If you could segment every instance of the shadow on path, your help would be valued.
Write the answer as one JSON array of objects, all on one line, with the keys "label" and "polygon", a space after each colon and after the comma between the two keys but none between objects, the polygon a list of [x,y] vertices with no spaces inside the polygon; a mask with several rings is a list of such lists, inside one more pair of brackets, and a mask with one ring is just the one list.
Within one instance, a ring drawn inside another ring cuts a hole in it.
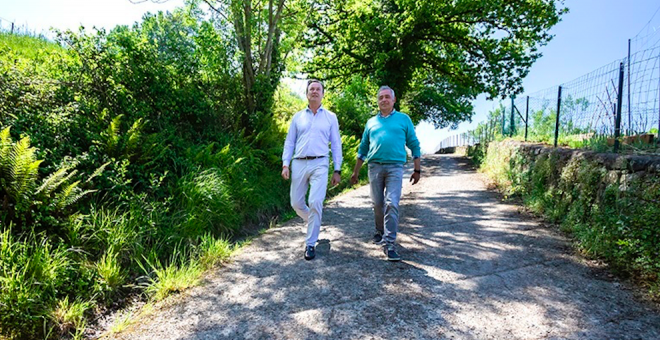
[{"label": "shadow on path", "polygon": [[657,310],[634,299],[633,295],[616,282],[598,279],[579,257],[573,255],[568,242],[557,232],[530,218],[521,216],[515,206],[501,203],[497,195],[487,190],[479,177],[463,159],[445,155],[435,155],[424,158],[424,176],[418,186],[405,185],[401,208],[401,224],[398,242],[404,262],[387,263],[380,247],[369,243],[374,226],[367,187],[362,187],[334,199],[326,205],[317,258],[312,261],[303,261],[304,227],[299,218],[268,231],[235,257],[231,263],[208,276],[204,285],[191,290],[182,301],[160,311],[119,337],[129,338],[190,339],[485,339],[660,339],[660,318]]}]

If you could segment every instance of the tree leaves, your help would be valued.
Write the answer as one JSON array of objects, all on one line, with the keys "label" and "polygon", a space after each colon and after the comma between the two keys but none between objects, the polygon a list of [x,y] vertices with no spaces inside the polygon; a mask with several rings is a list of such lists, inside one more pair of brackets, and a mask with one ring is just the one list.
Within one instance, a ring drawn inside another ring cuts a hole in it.
[{"label": "tree leaves", "polygon": [[335,80],[343,86],[356,74],[370,79],[377,84],[386,84],[394,88],[401,100],[411,109],[411,116],[417,119],[428,118],[439,128],[470,118],[472,114],[471,102],[480,93],[487,93],[490,99],[522,92],[522,80],[535,60],[541,56],[537,49],[552,38],[548,30],[556,24],[566,9],[561,8],[563,0],[520,0],[508,1],[486,0],[459,0],[450,2],[429,0],[377,0],[365,1],[343,0],[323,0],[312,2],[306,37],[307,46],[313,51],[314,57],[306,66],[306,71],[319,78]]}]

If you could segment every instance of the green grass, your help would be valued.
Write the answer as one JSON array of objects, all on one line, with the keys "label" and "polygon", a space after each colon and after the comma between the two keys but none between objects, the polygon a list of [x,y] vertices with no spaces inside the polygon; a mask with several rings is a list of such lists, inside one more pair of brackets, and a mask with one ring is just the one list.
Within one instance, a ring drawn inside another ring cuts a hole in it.
[{"label": "green grass", "polygon": [[80,301],[78,300],[70,302],[68,296],[58,302],[57,307],[50,313],[49,317],[55,325],[53,327],[57,334],[61,336],[72,336],[76,338],[82,337],[86,324],[85,313],[93,307],[93,303],[89,301]]},{"label": "green grass", "polygon": [[[233,99],[242,92],[222,87],[237,80],[232,74],[216,73],[215,78],[197,82],[197,73],[187,73],[188,65],[175,72],[177,58],[164,58],[151,40],[143,40],[142,32],[107,33],[114,36],[69,36],[67,48],[40,38],[0,33],[0,82],[4,83],[6,105],[0,105],[0,126],[11,126],[10,144],[28,137],[34,150],[34,181],[17,197],[28,203],[14,213],[0,212],[0,337],[17,338],[78,337],[97,308],[103,309],[143,292],[154,302],[198,284],[203,271],[221,265],[237,250],[250,242],[256,231],[271,227],[275,221],[295,217],[288,196],[290,182],[280,178],[282,145],[291,102],[276,103],[280,116],[254,136],[247,136],[217,122],[231,122],[242,105]],[[327,192],[329,197],[347,190],[359,140],[353,137],[342,137],[344,148],[343,183]],[[77,200],[57,200],[69,192],[76,199],[73,183],[88,195]],[[47,196],[38,187],[50,181],[59,185]],[[223,69],[217,65],[201,70],[210,73]],[[4,184],[0,186],[0,198],[7,188]],[[104,79],[100,88],[95,79]],[[361,178],[367,177],[364,166]],[[214,91],[199,91],[208,87]]]},{"label": "green grass", "polygon": [[227,238],[214,238],[211,234],[207,234],[202,237],[197,250],[198,261],[202,268],[209,269],[214,267],[229,259],[234,250],[234,246]]},{"label": "green grass", "polygon": [[177,247],[172,254],[170,260],[165,264],[158,260],[151,260],[145,259],[147,264],[143,268],[148,277],[148,283],[143,287],[148,296],[155,301],[159,301],[174,293],[178,293],[197,285],[200,281],[201,275],[204,269],[200,262],[195,260],[190,254],[180,252]]},{"label": "green grass", "polygon": [[578,248],[588,255],[606,260],[619,272],[631,274],[642,284],[647,287],[650,295],[660,300],[660,226],[657,222],[660,217],[660,178],[651,173],[644,175],[608,171],[605,166],[593,160],[588,160],[578,153],[567,159],[561,157],[554,151],[533,156],[522,151],[520,145],[508,143],[491,143],[481,168],[504,194],[520,196],[532,211],[559,225],[574,236]]},{"label": "green grass", "polygon": [[110,328],[110,332],[114,334],[115,333],[119,333],[123,331],[128,328],[128,327],[132,322],[134,315],[130,312],[126,312],[120,316],[115,320],[113,324]]},{"label": "green grass", "polygon": [[55,246],[47,239],[41,235],[31,234],[23,241],[11,235],[11,226],[0,233],[0,276],[2,280],[2,289],[0,293],[0,323],[3,333],[9,337],[20,336],[36,337],[47,323],[51,307],[55,302],[57,291],[66,289],[67,281],[67,273],[71,268],[71,263],[65,245]]},{"label": "green grass", "polygon": [[117,254],[112,252],[106,252],[95,265],[96,270],[99,276],[99,283],[105,290],[110,291],[116,290],[118,288],[125,282],[126,276],[119,262]]},{"label": "green grass", "polygon": [[55,52],[60,52],[64,49],[58,44],[40,37],[17,34],[12,34],[5,32],[0,32],[0,48],[4,47],[8,48],[18,55],[19,55],[25,58],[35,59],[40,56]]}]

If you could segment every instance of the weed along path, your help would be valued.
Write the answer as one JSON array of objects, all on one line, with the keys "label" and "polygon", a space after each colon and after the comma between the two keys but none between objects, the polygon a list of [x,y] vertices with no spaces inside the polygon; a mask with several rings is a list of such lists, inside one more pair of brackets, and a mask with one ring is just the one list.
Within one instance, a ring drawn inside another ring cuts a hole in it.
[{"label": "weed along path", "polygon": [[373,224],[367,185],[335,198],[326,205],[317,257],[311,261],[303,260],[304,226],[299,218],[267,231],[234,257],[230,263],[207,275],[204,284],[184,293],[166,306],[144,317],[114,338],[127,339],[660,339],[660,311],[651,305],[636,299],[627,286],[574,253],[568,241],[554,229],[519,213],[516,206],[502,203],[496,194],[487,190],[480,176],[470,169],[463,158],[435,154],[424,159],[422,180],[417,186],[405,185],[401,205],[400,252],[403,262],[387,263],[380,247],[371,243]]}]

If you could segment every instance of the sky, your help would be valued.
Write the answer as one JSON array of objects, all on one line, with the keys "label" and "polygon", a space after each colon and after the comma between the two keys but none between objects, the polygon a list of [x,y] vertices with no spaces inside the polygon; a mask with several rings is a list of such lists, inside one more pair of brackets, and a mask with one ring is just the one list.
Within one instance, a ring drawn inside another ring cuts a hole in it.
[{"label": "sky", "polygon": [[[543,54],[532,67],[529,74],[522,82],[526,93],[531,93],[557,86],[575,79],[627,55],[628,40],[638,35],[644,36],[660,30],[660,0],[566,0],[565,4],[570,10],[550,32],[556,36],[548,44],[540,49]],[[162,3],[155,3],[148,1],[133,3],[128,0],[0,0],[0,27],[7,29],[12,21],[17,26],[27,27],[33,33],[47,32],[50,27],[61,29],[76,29],[81,25],[90,28],[94,26],[109,29],[119,24],[130,25],[137,21],[148,11],[167,11],[183,5],[184,0],[169,0]],[[458,129],[452,131],[448,129],[436,130],[429,123],[422,123],[416,128],[424,153],[433,152],[442,139],[475,128],[478,123],[484,121],[488,112],[498,107],[498,102],[486,101],[485,96],[481,96],[474,102],[475,114],[471,122],[461,123]]]},{"label": "sky", "polygon": [[5,30],[12,21],[17,26],[26,26],[30,32],[43,33],[48,33],[48,29],[52,27],[64,30],[68,29],[75,30],[81,25],[87,28],[93,27],[110,29],[117,25],[129,25],[141,20],[142,16],[147,12],[167,11],[184,5],[184,0],[169,0],[160,4],[149,1],[135,0],[131,1],[127,0],[0,0],[0,24]]},{"label": "sky", "polygon": [[[549,31],[555,36],[548,44],[540,49],[543,55],[532,67],[528,75],[522,82],[526,93],[532,93],[554,87],[578,78],[614,61],[626,57],[628,52],[628,39],[650,35],[660,38],[660,11],[660,0],[567,0],[564,5],[569,8],[569,13],[565,14],[560,22]],[[487,114],[499,106],[499,102],[486,101],[485,96],[481,96],[473,103],[475,114],[471,122],[461,123],[458,129],[452,131],[448,129],[436,130],[429,124],[422,123],[416,128],[424,152],[434,152],[436,147],[444,138],[476,128],[477,124],[486,120]],[[646,25],[651,20],[650,25]]]}]

